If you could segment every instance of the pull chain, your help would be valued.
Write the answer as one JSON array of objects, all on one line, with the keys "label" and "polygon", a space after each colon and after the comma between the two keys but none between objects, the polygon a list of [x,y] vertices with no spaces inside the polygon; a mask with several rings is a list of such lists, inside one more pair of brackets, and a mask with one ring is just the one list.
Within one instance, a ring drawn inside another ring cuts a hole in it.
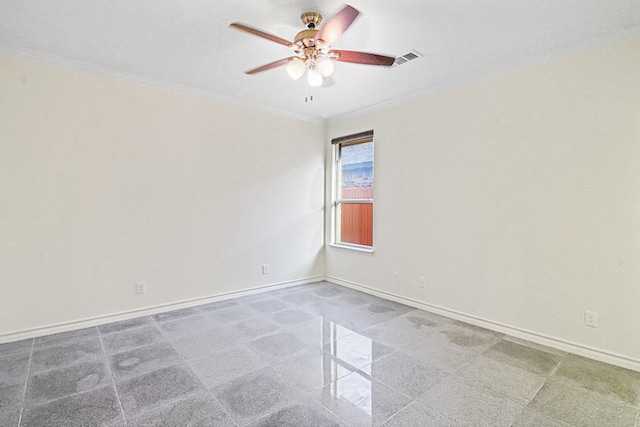
[{"label": "pull chain", "polygon": [[307,79],[305,79],[305,89],[306,93],[305,98],[305,103],[312,102],[313,100],[313,94],[309,94],[309,89],[310,87]]}]

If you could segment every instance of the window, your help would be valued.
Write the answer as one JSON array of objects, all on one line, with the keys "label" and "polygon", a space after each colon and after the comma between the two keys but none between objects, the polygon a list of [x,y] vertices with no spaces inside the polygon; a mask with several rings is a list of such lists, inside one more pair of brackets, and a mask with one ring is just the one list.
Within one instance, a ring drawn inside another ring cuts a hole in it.
[{"label": "window", "polygon": [[371,250],[373,246],[373,182],[374,154],[373,131],[368,131],[353,135],[333,139],[334,149],[334,159],[333,226],[334,244],[367,250]]}]

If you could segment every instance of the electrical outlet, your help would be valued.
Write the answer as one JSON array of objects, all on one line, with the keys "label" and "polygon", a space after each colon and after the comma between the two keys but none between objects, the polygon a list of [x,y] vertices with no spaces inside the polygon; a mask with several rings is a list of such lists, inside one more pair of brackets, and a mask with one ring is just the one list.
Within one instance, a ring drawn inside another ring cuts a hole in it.
[{"label": "electrical outlet", "polygon": [[269,273],[269,266],[267,264],[263,264],[265,265],[262,265],[262,274],[265,275]]},{"label": "electrical outlet", "polygon": [[400,281],[400,274],[399,272],[395,272],[394,275],[394,281],[397,283],[401,282]]},{"label": "electrical outlet", "polygon": [[135,286],[135,290],[136,294],[144,294],[146,291],[146,283],[144,282],[137,282]]},{"label": "electrical outlet", "polygon": [[588,311],[588,310],[584,312],[584,322],[585,326],[593,327],[594,328],[598,327],[598,313],[593,311]]},{"label": "electrical outlet", "polygon": [[422,276],[420,277],[419,278],[419,284],[420,288],[425,288],[426,286],[426,277]]}]

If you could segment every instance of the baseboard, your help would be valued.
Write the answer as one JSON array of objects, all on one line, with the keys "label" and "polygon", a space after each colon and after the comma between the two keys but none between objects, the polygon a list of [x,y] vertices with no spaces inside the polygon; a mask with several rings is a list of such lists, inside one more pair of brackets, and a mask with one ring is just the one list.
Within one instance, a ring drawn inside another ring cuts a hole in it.
[{"label": "baseboard", "polygon": [[521,339],[570,353],[624,368],[640,372],[640,360],[601,350],[576,343],[519,328],[438,306],[376,289],[357,283],[330,276],[325,276],[326,281],[387,299],[420,309],[491,330]]},{"label": "baseboard", "polygon": [[312,283],[324,280],[324,276],[319,276],[295,280],[282,282],[236,291],[222,293],[199,298],[192,299],[133,310],[61,323],[28,329],[4,334],[0,334],[0,344],[48,335],[63,332],[81,329],[134,318],[156,314],[163,312],[205,304],[264,292],[300,285]]}]

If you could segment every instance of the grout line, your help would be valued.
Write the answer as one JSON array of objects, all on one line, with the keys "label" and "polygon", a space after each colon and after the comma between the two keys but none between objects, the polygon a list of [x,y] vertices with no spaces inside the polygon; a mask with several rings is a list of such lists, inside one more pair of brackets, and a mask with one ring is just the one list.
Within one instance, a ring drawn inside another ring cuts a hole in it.
[{"label": "grout line", "polygon": [[[215,396],[212,391],[208,388],[206,386],[198,376],[192,369],[187,360],[175,347],[173,343],[160,327],[160,323],[165,323],[163,322],[158,322],[155,318],[151,317],[153,321],[163,337],[164,337],[166,341],[174,350],[178,355],[182,362],[195,378],[200,382],[203,387],[205,392],[209,394],[211,397],[219,406],[236,427],[239,427],[239,425],[231,416],[226,409]],[[199,392],[198,391],[194,391],[193,395]]]},{"label": "grout line", "polygon": [[32,338],[32,341],[30,353],[27,369],[27,373],[24,386],[22,400],[18,422],[18,427],[19,427],[22,421],[22,416],[24,411],[24,407],[27,387],[29,379],[29,375],[31,368],[31,363],[33,355],[34,348],[35,342],[35,338]]},{"label": "grout line", "polygon": [[637,412],[636,417],[635,424],[634,422],[634,427],[638,427],[638,421],[640,416],[640,412]]},{"label": "grout line", "polygon": [[121,414],[125,423],[125,424],[129,424],[128,423],[127,419],[124,413],[120,397],[116,386],[115,381],[109,362],[108,357],[106,353],[100,332],[98,331],[98,336],[100,343],[104,359],[104,363],[106,364],[110,377],[116,396]]}]

